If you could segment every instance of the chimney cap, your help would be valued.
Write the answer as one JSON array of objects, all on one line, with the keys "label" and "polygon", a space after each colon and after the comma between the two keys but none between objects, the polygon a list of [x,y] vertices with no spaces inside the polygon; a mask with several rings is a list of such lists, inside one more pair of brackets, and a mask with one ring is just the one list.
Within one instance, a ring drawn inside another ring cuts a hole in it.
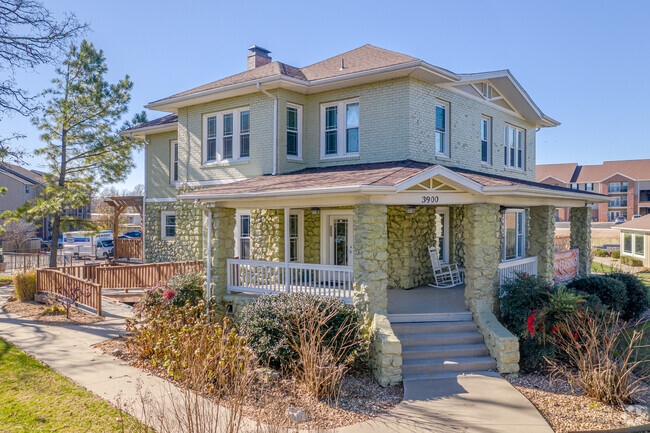
[{"label": "chimney cap", "polygon": [[253,45],[247,49],[253,53],[264,57],[269,57],[270,51],[264,48],[257,45]]}]

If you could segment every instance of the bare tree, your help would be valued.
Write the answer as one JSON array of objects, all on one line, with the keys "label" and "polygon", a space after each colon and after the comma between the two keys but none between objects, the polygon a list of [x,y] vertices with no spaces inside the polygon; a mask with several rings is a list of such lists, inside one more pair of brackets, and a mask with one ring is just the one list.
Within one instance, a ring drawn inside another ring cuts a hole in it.
[{"label": "bare tree", "polygon": [[[16,113],[23,115],[31,115],[37,107],[34,95],[18,85],[15,75],[18,70],[30,70],[41,64],[54,63],[68,47],[70,42],[87,30],[87,25],[78,22],[74,14],[65,14],[60,20],[54,17],[42,3],[32,0],[1,0],[0,5],[0,121],[5,114]],[[20,150],[9,146],[11,139],[21,138],[17,133],[11,137],[0,140],[0,161],[7,158],[20,159],[21,154]]]},{"label": "bare tree", "polygon": [[36,229],[34,225],[19,219],[18,221],[11,221],[6,223],[4,227],[5,231],[3,238],[3,249],[13,251],[17,251],[25,241],[36,236]]}]

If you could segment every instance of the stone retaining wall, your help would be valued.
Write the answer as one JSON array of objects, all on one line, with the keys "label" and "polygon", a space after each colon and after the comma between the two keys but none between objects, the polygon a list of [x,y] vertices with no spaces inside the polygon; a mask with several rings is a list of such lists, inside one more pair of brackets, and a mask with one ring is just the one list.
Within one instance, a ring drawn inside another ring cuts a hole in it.
[{"label": "stone retaining wall", "polygon": [[402,347],[400,342],[393,331],[390,322],[385,314],[375,313],[370,326],[370,336],[371,340],[370,355],[370,362],[373,373],[381,386],[385,387],[397,384],[402,381]]},{"label": "stone retaining wall", "polygon": [[485,343],[492,357],[496,360],[498,371],[503,374],[514,373],[519,372],[519,362],[520,356],[518,339],[503,326],[492,312],[486,311],[480,311],[473,314],[473,318],[478,327],[480,333],[483,335]]}]

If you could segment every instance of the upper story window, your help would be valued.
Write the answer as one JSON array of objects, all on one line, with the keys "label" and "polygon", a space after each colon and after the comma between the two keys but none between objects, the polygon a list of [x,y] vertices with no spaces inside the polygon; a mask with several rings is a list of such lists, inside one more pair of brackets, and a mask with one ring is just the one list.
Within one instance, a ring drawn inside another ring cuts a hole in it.
[{"label": "upper story window", "polygon": [[449,157],[449,103],[444,101],[436,101],[435,112],[435,150],[437,155]]},{"label": "upper story window", "polygon": [[481,117],[481,161],[487,164],[491,164],[492,158],[491,152],[492,146],[492,118],[485,116]]},{"label": "upper story window", "polygon": [[626,192],[628,191],[628,182],[611,182],[608,187],[608,191],[611,193]]},{"label": "upper story window", "polygon": [[503,257],[504,261],[524,258],[525,254],[525,210],[508,209],[505,214],[504,221],[504,234]]},{"label": "upper story window", "polygon": [[576,183],[571,183],[570,185],[571,189],[575,190],[579,190],[579,185]]},{"label": "upper story window", "polygon": [[28,194],[30,193],[30,187],[29,185],[25,185],[25,193]]},{"label": "upper story window", "polygon": [[485,83],[481,83],[481,92],[483,96],[487,99],[492,99],[493,97],[492,87],[489,83],[483,82]]},{"label": "upper story window", "polygon": [[286,110],[286,123],[287,145],[287,157],[291,159],[302,159],[302,106],[288,103]]},{"label": "upper story window", "polygon": [[594,184],[592,183],[586,183],[585,186],[585,191],[594,191]]},{"label": "upper story window", "polygon": [[321,105],[321,158],[336,157],[355,156],[359,154],[359,101],[355,100],[340,101]]},{"label": "upper story window", "polygon": [[172,184],[178,182],[178,140],[172,140],[170,144],[170,180]]},{"label": "upper story window", "polygon": [[217,162],[226,161],[224,162],[244,160],[250,157],[250,110],[246,107],[242,108],[214,113],[205,114],[203,118],[203,145],[204,163]]},{"label": "upper story window", "polygon": [[523,129],[510,125],[505,125],[504,150],[504,162],[505,166],[521,170],[524,170],[524,161],[525,133]]}]

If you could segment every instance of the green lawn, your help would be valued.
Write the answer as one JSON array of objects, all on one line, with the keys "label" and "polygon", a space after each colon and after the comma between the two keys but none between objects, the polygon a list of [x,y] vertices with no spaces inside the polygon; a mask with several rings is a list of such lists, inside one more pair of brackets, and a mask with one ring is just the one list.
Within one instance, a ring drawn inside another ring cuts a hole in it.
[{"label": "green lawn", "polygon": [[614,272],[618,272],[618,270],[608,265],[603,264],[595,261],[592,261],[591,268],[591,272],[593,273],[606,274]]},{"label": "green lawn", "polygon": [[143,426],[129,416],[122,416],[118,410],[110,404],[72,382],[0,339],[0,431],[9,433],[20,432],[121,432],[144,431]]}]

